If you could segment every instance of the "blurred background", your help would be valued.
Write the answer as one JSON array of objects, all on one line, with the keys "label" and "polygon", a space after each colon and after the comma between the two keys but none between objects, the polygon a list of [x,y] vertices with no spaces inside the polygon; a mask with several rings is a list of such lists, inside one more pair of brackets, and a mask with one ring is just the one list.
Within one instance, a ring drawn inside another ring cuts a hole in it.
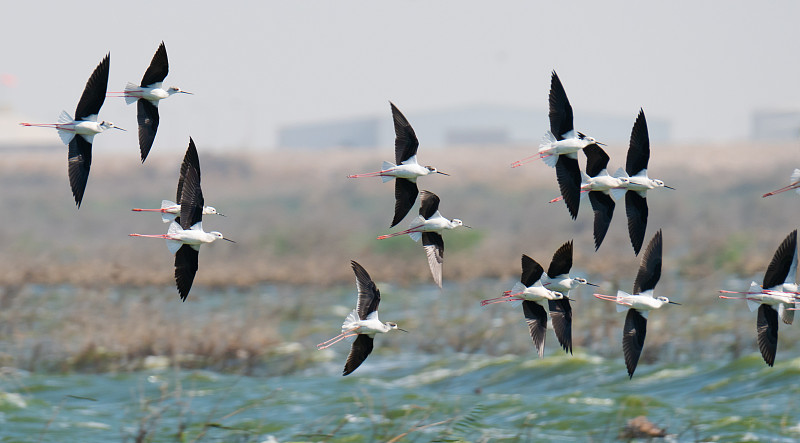
[{"label": "blurred background", "polygon": [[[687,2],[651,6],[628,2],[534,4],[519,2],[239,2],[144,2],[132,6],[16,3],[5,5],[0,52],[0,241],[0,420],[6,440],[160,441],[175,439],[223,441],[318,441],[429,440],[514,441],[545,439],[607,440],[620,437],[628,419],[644,414],[681,440],[800,438],[795,380],[800,368],[797,326],[781,325],[776,368],[764,365],[755,342],[756,316],[742,303],[718,301],[718,289],[741,290],[761,279],[775,249],[800,220],[800,201],[794,192],[761,199],[763,193],[785,186],[800,163],[800,71],[796,2]],[[632,381],[626,376],[620,342],[624,314],[592,297],[586,286],[575,292],[574,356],[564,355],[550,331],[544,360],[537,358],[519,308],[479,305],[479,300],[500,295],[519,278],[520,256],[525,252],[546,267],[555,249],[572,238],[575,242],[574,273],[600,285],[599,292],[630,291],[641,258],[633,255],[621,201],[600,251],[593,251],[591,207],[585,201],[575,222],[562,203],[546,203],[559,194],[554,171],[538,161],[512,170],[511,163],[534,153],[547,127],[547,96],[553,69],[559,74],[574,109],[576,128],[607,143],[610,171],[624,165],[631,128],[640,108],[647,114],[651,143],[650,175],[677,189],[652,191],[646,243],[659,228],[664,232],[664,267],[656,293],[684,304],[651,314],[642,361]],[[20,127],[19,122],[54,122],[62,108],[72,114],[88,77],[105,53],[111,52],[110,92],[139,82],[161,40],[169,53],[170,73],[165,83],[196,93],[163,101],[159,131],[147,163],[140,164],[134,107],[108,97],[99,117],[129,129],[96,136],[91,174],[81,210],[75,209],[66,172],[66,148],[53,130]],[[390,100],[397,105],[417,131],[420,161],[452,175],[421,178],[419,186],[441,196],[440,212],[474,228],[445,233],[444,289],[434,287],[421,245],[403,237],[378,242],[376,236],[405,228],[410,218],[390,231],[394,184],[345,176],[378,170],[383,160],[394,160]],[[158,215],[130,212],[174,198],[178,169],[191,135],[200,154],[205,199],[228,217],[205,216],[204,226],[238,242],[203,246],[194,289],[181,304],[173,282],[173,258],[161,241],[129,238],[127,233],[166,233]],[[348,350],[345,343],[320,352],[313,345],[335,334],[356,300],[349,260],[361,262],[382,290],[381,317],[413,332],[377,338],[375,353],[350,377],[339,376]]]}]

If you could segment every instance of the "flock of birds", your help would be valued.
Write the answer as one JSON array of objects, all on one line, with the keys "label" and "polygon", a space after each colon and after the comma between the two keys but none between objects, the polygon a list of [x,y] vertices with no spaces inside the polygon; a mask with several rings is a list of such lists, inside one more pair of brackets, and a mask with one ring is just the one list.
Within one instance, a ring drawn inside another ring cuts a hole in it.
[{"label": "flock of birds", "polygon": [[[581,199],[588,195],[594,214],[593,236],[596,252],[600,247],[611,223],[616,200],[624,195],[630,240],[636,256],[644,242],[648,218],[647,191],[662,187],[674,189],[647,175],[650,152],[648,129],[644,113],[641,109],[632,129],[625,167],[610,175],[607,168],[610,159],[597,140],[574,129],[572,108],[558,76],[553,71],[549,96],[549,129],[536,154],[513,163],[512,168],[540,159],[555,170],[561,196],[550,201],[564,200],[572,220],[577,217]],[[107,92],[110,55],[106,55],[89,78],[73,117],[64,110],[55,124],[20,123],[24,125],[55,128],[64,143],[69,146],[68,167],[70,183],[77,207],[81,205],[89,175],[94,136],[112,128],[123,130],[111,122],[98,120],[98,115],[107,95],[125,98],[127,105],[136,102],[140,154],[143,164],[153,145],[159,124],[158,104],[161,100],[178,93],[192,94],[175,87],[163,88],[163,82],[169,72],[165,45],[162,41],[139,85],[128,83],[123,92]],[[421,166],[417,160],[418,140],[409,122],[394,104],[390,103],[396,137],[394,163],[385,161],[380,171],[347,176],[351,178],[380,177],[384,183],[395,178],[395,208],[390,227],[396,226],[407,216],[419,195],[419,212],[407,229],[378,237],[384,239],[407,234],[415,241],[422,241],[434,282],[441,288],[444,251],[443,231],[467,226],[459,219],[447,219],[439,211],[440,198],[431,191],[417,189],[417,179],[432,174],[449,175],[431,166]],[[573,243],[570,239],[554,253],[547,271],[534,259],[523,254],[521,280],[499,297],[482,300],[482,305],[510,302],[521,304],[533,343],[541,358],[543,354],[549,314],[557,340],[565,352],[572,353],[572,311],[569,292],[581,285],[598,286],[581,277],[570,277],[573,257]],[[129,236],[164,239],[175,258],[175,280],[180,297],[185,302],[197,271],[200,245],[220,239],[233,242],[218,231],[203,231],[202,215],[222,215],[214,207],[205,205],[200,183],[199,155],[191,137],[180,171],[175,201],[163,200],[160,208],[132,210],[161,213],[163,223],[169,223],[168,233],[152,235],[134,234]],[[791,325],[800,300],[800,289],[797,283],[797,233],[795,229],[780,245],[768,267],[761,285],[753,281],[748,291],[722,291],[721,299],[745,299],[751,310],[758,310],[757,341],[765,362],[773,366],[777,347],[778,319]],[[646,247],[631,293],[620,291],[615,295],[593,294],[597,299],[615,302],[618,311],[628,310],[623,329],[623,352],[629,378],[633,375],[644,346],[648,313],[675,302],[653,293],[661,275],[663,241],[660,229]],[[358,262],[352,261],[358,295],[356,307],[346,318],[338,335],[317,345],[322,350],[347,338],[353,341],[343,372],[346,376],[359,367],[372,351],[374,335],[400,329],[395,322],[380,322],[378,315],[380,292],[366,270]],[[794,189],[800,194],[800,169],[795,169],[790,185],[763,195],[768,196]],[[586,155],[586,169],[582,172],[577,161],[580,150]]]}]

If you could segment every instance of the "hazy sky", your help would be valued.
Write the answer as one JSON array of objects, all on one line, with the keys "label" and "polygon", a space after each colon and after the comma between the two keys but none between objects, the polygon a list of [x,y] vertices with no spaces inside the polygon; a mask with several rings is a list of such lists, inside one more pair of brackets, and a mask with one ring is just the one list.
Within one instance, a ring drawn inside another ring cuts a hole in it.
[{"label": "hazy sky", "polygon": [[[170,98],[161,104],[161,125],[154,149],[184,149],[189,135],[205,147],[273,147],[280,125],[364,115],[390,115],[387,100],[392,100],[406,113],[463,104],[487,103],[546,108],[550,72],[557,69],[574,108],[578,128],[582,110],[635,116],[641,106],[650,115],[669,119],[674,141],[726,141],[749,136],[751,112],[758,109],[800,109],[800,1],[696,1],[650,2],[581,0],[568,2],[462,1],[267,1],[261,2],[139,1],[119,6],[114,2],[5,2],[0,30],[0,104],[31,122],[53,122],[63,108],[72,113],[90,73],[106,52],[111,52],[110,90],[121,90],[127,81],[138,83],[159,43],[165,41],[170,59],[170,74],[165,81],[197,94]],[[135,106],[108,98],[100,116],[132,131],[101,136],[115,147],[136,144]],[[531,123],[547,129],[544,111],[541,121]]]}]

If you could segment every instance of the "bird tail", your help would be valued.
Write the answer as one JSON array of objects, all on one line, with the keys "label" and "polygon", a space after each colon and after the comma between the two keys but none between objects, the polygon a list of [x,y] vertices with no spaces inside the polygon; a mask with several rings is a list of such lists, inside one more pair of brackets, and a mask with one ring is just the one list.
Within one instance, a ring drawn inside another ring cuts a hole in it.
[{"label": "bird tail", "polygon": [[[752,300],[748,297],[746,299],[748,307],[751,312],[756,311],[761,304],[756,301]],[[753,281],[750,286],[748,293],[761,293],[762,289],[760,285]],[[746,294],[749,295],[751,294]]]},{"label": "bird tail", "polygon": [[[355,309],[349,313],[345,319],[342,325],[342,333],[349,331],[357,327],[357,323],[360,319],[360,318],[356,309]],[[345,339],[352,342],[356,337],[349,337]]]},{"label": "bird tail", "polygon": [[[71,142],[75,135],[74,131],[63,130],[59,128],[57,131],[63,143],[68,145]],[[66,111],[62,110],[58,118],[58,124],[66,124],[70,123],[74,121],[70,114]]]},{"label": "bird tail", "polygon": [[[527,287],[521,282],[516,282],[512,288],[510,294],[518,294],[524,292]],[[521,305],[522,301],[522,299],[515,299],[510,302],[513,307],[517,307]]]},{"label": "bird tail", "polygon": [[[181,241],[166,239],[167,248],[171,253],[175,254],[181,247],[183,243]],[[181,226],[177,223],[173,221],[170,225],[167,234],[174,234],[182,230]]]},{"label": "bird tail", "polygon": [[[177,215],[167,212],[161,212],[162,219],[163,223],[170,223],[176,219]],[[161,205],[162,210],[172,207],[177,206],[177,204],[171,201],[167,200],[162,200]]]},{"label": "bird tail", "polygon": [[[627,190],[628,189],[622,188],[612,188],[610,191],[611,196],[614,200],[618,200],[622,198]],[[620,167],[613,175],[614,178],[628,178],[628,175],[624,169]]]},{"label": "bird tail", "polygon": [[[395,167],[397,166],[393,163],[388,161],[384,161],[382,164],[382,171],[385,171]],[[383,175],[382,174],[381,179],[383,183],[387,182],[391,180],[396,177],[389,175]]]},{"label": "bird tail", "polygon": [[[409,226],[409,230],[419,226],[424,224],[425,218],[421,215],[419,215],[413,219]],[[422,233],[417,231],[408,233],[412,240],[417,242],[421,239]]]},{"label": "bird tail", "polygon": [[[800,181],[800,169],[795,169],[791,177],[791,183],[795,183],[799,181]],[[800,188],[797,188],[796,192],[800,193]]]},{"label": "bird tail", "polygon": [[627,305],[623,303],[625,303],[625,299],[631,295],[623,291],[619,291],[617,292],[616,303],[616,311],[619,312],[623,312],[627,310],[630,306]]},{"label": "bird tail", "polygon": [[133,91],[139,90],[139,86],[132,83],[128,82],[125,87],[124,92],[124,96],[126,104],[131,104],[137,101],[139,98],[133,95]]}]

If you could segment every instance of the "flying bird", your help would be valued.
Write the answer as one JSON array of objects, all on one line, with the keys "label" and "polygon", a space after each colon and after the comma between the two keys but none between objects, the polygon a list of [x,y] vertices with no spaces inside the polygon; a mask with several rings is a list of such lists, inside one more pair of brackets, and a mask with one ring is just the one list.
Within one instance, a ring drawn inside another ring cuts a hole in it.
[{"label": "flying bird", "polygon": [[766,197],[777,194],[794,189],[800,195],[800,169],[795,169],[790,179],[790,184],[784,187],[771,192],[766,193],[761,197]]},{"label": "flying bird", "polygon": [[139,144],[142,164],[145,161],[152,147],[160,121],[158,107],[160,100],[164,99],[178,93],[193,94],[174,86],[164,89],[163,84],[169,70],[167,52],[163,41],[162,41],[152,59],[150,64],[145,73],[140,84],[127,83],[122,95],[125,99],[127,105],[137,102],[137,115]]},{"label": "flying bird", "polygon": [[22,126],[46,127],[55,128],[63,142],[69,146],[68,161],[68,169],[71,188],[76,203],[79,208],[84,195],[92,160],[92,147],[94,136],[111,128],[125,130],[108,121],[97,121],[99,112],[105,100],[110,66],[110,52],[102,60],[97,66],[87,82],[82,95],[76,108],[74,120],[66,111],[62,111],[58,119],[58,123],[52,124],[43,124],[21,123]]},{"label": "flying bird", "polygon": [[625,194],[626,210],[630,240],[636,255],[639,253],[645,236],[648,216],[648,209],[646,197],[649,190],[661,187],[675,190],[658,179],[650,179],[647,174],[650,152],[649,135],[644,112],[641,108],[632,130],[625,168],[626,175],[623,177],[628,178],[627,190]]},{"label": "flying bird", "polygon": [[773,366],[777,349],[779,317],[785,324],[792,324],[795,311],[797,308],[798,285],[796,280],[798,259],[797,244],[797,230],[794,230],[784,239],[775,252],[763,278],[762,286],[753,281],[748,292],[739,292],[722,290],[721,293],[729,293],[744,294],[744,296],[718,296],[724,299],[745,299],[750,310],[758,310],[757,319],[757,340],[760,351],[764,360],[769,366]]},{"label": "flying bird", "polygon": [[357,262],[351,260],[351,265],[356,277],[356,286],[358,294],[357,306],[345,319],[342,326],[342,333],[317,345],[318,350],[324,349],[344,339],[354,339],[343,372],[343,376],[350,374],[361,365],[373,350],[374,336],[378,333],[386,333],[393,330],[407,331],[398,327],[395,322],[380,322],[378,315],[378,306],[380,302],[380,292],[366,270]]},{"label": "flying bird", "polygon": [[198,268],[199,249],[202,244],[211,243],[219,239],[235,243],[218,231],[204,232],[202,225],[202,219],[204,204],[204,200],[200,184],[200,172],[199,159],[194,142],[190,137],[189,145],[183,162],[178,192],[180,199],[180,217],[171,222],[167,234],[156,235],[128,234],[137,237],[161,238],[166,240],[169,251],[175,254],[175,280],[180,297],[184,302],[188,295]]},{"label": "flying bird", "polygon": [[655,235],[647,247],[634,283],[632,295],[619,290],[616,296],[593,294],[599,299],[617,302],[617,312],[628,310],[623,331],[623,351],[628,374],[632,378],[642,351],[645,339],[648,313],[652,310],[658,309],[668,304],[681,305],[663,296],[653,297],[653,291],[661,276],[662,254],[662,233],[660,229]]},{"label": "flying bird", "polygon": [[[540,358],[543,357],[547,326],[547,306],[544,302],[550,303],[565,300],[567,295],[549,289],[542,285],[543,268],[532,258],[523,253],[521,262],[522,266],[521,280],[515,284],[510,291],[505,291],[502,296],[481,301],[481,306],[505,302],[521,302],[524,316],[528,325],[532,340]],[[571,336],[571,331],[558,330],[572,324],[570,322],[558,321],[553,317],[553,324],[557,337]]]},{"label": "flying bird", "polygon": [[383,162],[382,169],[377,172],[349,175],[348,178],[381,177],[383,183],[395,178],[395,210],[393,219],[390,227],[397,225],[408,213],[412,207],[419,192],[416,182],[419,177],[435,173],[445,175],[449,175],[436,169],[432,166],[423,166],[419,165],[416,157],[419,143],[414,131],[408,121],[395,105],[390,102],[393,118],[396,137],[395,142],[395,158],[396,164],[387,161]]},{"label": "flying bird", "polygon": [[407,234],[415,241],[422,239],[423,244],[434,280],[438,286],[442,288],[442,272],[444,245],[441,233],[447,229],[454,229],[461,226],[470,228],[459,219],[448,220],[440,214],[438,208],[440,200],[437,195],[424,189],[420,194],[420,207],[419,214],[411,223],[408,229],[395,233],[379,236],[378,239],[384,239],[401,235]]}]

